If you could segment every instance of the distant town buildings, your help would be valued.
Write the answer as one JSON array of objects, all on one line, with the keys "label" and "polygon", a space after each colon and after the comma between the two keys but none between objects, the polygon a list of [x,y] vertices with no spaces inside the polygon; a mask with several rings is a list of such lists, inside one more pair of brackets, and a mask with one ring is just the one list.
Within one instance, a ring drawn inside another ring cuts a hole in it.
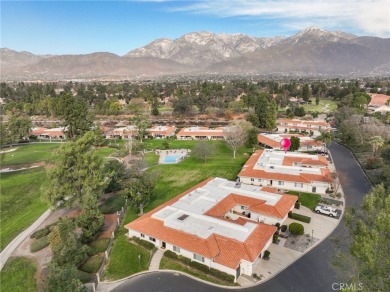
[{"label": "distant town buildings", "polygon": [[368,105],[368,111],[371,112],[390,112],[390,96],[382,94],[379,94],[369,93],[371,100],[369,104]]}]

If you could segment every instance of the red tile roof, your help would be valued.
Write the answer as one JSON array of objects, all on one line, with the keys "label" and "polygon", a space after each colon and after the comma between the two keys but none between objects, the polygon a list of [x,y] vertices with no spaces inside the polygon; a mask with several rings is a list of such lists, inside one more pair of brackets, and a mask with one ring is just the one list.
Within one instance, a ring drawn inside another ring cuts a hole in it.
[{"label": "red tile roof", "polygon": [[330,171],[326,168],[321,168],[321,175],[301,173],[299,175],[269,172],[259,169],[254,169],[254,165],[255,166],[259,158],[262,154],[264,150],[257,150],[248,160],[238,175],[239,176],[249,177],[254,178],[260,178],[272,180],[277,180],[293,182],[304,183],[310,183],[311,181],[324,182],[331,182],[332,180]]},{"label": "red tile roof", "polygon": [[369,93],[370,97],[371,97],[371,101],[370,101],[369,105],[374,106],[379,106],[386,105],[386,103],[390,98],[390,96],[389,95],[379,94]]},{"label": "red tile roof", "polygon": [[277,122],[279,124],[284,123],[302,125],[302,126],[307,125],[313,125],[330,127],[330,124],[326,122],[320,121],[311,121],[295,119],[278,119]]},{"label": "red tile roof", "polygon": [[[258,142],[264,145],[268,146],[272,148],[281,148],[280,142],[273,139],[267,136],[268,135],[259,134],[258,137]],[[303,146],[310,146],[308,145],[315,146],[322,146],[323,143],[321,141],[317,141],[313,139],[301,139],[300,141],[300,145]],[[280,134],[279,136],[282,138],[290,138],[294,136],[299,138],[304,136],[301,135],[293,134]]]},{"label": "red tile roof", "polygon": [[176,128],[175,126],[166,126],[162,127],[158,126],[155,126],[147,130],[151,135],[155,134],[166,135],[171,135],[175,132]]},{"label": "red tile roof", "polygon": [[[208,182],[214,178],[210,178],[205,181],[197,185],[169,201],[126,225],[125,228],[137,231],[144,234],[166,242],[187,250],[201,255],[214,260],[217,263],[236,270],[242,259],[253,262],[257,259],[267,243],[272,237],[277,228],[273,226],[250,221],[257,226],[244,242],[216,234],[212,234],[206,239],[171,228],[164,226],[164,222],[160,220],[150,217],[155,213],[167,206],[171,205],[176,202],[182,197],[194,190],[208,183]],[[243,219],[235,221],[224,219],[242,225],[247,222]],[[251,201],[244,197],[246,199],[238,198],[247,202]],[[229,201],[225,206],[229,205]]]},{"label": "red tile roof", "polygon": [[[212,129],[205,127],[200,127],[196,129],[198,130],[188,130],[192,128],[185,128],[181,129],[177,135],[177,136],[181,136],[185,137],[190,136],[190,137],[201,136],[211,136],[222,137],[224,136],[223,129],[222,127],[217,127],[219,128]],[[217,130],[219,131],[214,131]]]}]

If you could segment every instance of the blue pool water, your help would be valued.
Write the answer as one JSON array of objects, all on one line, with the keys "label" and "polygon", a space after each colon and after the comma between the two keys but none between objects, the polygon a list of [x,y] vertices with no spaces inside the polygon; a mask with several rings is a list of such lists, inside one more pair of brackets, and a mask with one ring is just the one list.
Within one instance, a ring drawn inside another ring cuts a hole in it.
[{"label": "blue pool water", "polygon": [[165,163],[175,163],[179,160],[178,159],[182,157],[181,155],[167,155],[166,157],[165,155],[164,162]]}]

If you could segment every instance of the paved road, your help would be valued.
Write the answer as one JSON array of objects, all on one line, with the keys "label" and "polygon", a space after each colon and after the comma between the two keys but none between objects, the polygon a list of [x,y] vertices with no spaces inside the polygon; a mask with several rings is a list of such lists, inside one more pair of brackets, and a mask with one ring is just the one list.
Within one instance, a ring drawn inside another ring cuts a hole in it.
[{"label": "paved road", "polygon": [[[340,282],[335,273],[330,267],[329,262],[333,252],[331,240],[328,238],[315,248],[285,270],[270,280],[258,286],[240,290],[247,292],[269,291],[271,292],[275,291],[279,292],[284,291],[332,291],[332,283]],[[340,178],[346,198],[346,206],[357,208],[360,206],[363,196],[369,191],[371,187],[360,167],[349,150],[344,147],[334,143],[329,147],[338,172],[342,174]],[[143,275],[127,281],[117,287],[113,291],[117,292],[128,291],[165,291],[177,292],[186,291],[200,291],[204,292],[213,291],[230,291],[226,289],[217,288],[197,281],[181,275],[175,275],[171,273],[154,273]],[[330,237],[338,236],[341,240],[345,235],[347,231],[343,223],[341,223],[332,234]]]}]

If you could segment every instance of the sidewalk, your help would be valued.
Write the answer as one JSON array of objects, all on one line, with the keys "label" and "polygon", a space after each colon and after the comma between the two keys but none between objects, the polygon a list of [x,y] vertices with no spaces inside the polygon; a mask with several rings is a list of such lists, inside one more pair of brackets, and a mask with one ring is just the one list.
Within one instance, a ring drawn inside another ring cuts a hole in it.
[{"label": "sidewalk", "polygon": [[309,251],[314,248],[330,235],[338,225],[341,219],[337,219],[312,212],[310,209],[302,206],[300,209],[295,209],[293,212],[311,217],[311,223],[306,223],[287,218],[283,225],[288,225],[293,222],[297,222],[303,225],[305,229],[305,234],[299,237],[295,237],[291,236],[287,239],[281,238],[279,244],[272,243],[268,250],[271,252],[269,260],[258,259],[253,268],[253,273],[256,273],[262,280],[251,278],[238,277],[238,282],[242,288],[253,286],[266,281],[275,276],[288,267]]}]

